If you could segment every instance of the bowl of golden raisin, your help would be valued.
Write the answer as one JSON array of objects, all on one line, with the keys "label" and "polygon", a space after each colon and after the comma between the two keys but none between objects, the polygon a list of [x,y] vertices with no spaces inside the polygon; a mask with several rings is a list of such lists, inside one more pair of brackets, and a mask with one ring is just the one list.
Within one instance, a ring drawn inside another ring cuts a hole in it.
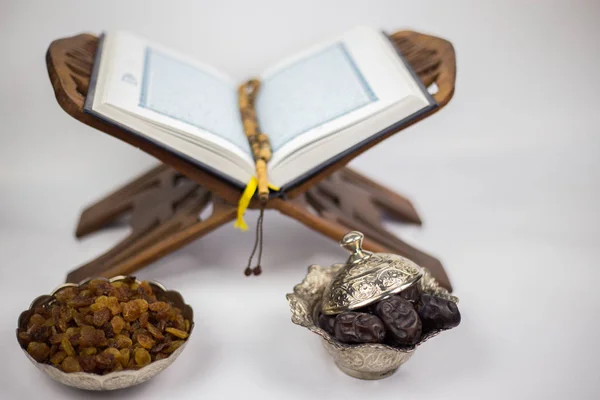
[{"label": "bowl of golden raisin", "polygon": [[26,355],[34,365],[53,379],[64,384],[86,390],[108,390],[124,388],[144,382],[161,372],[173,362],[183,350],[193,329],[193,311],[178,292],[167,290],[158,282],[140,281],[130,276],[119,276],[111,279],[101,278],[90,278],[78,284],[64,284],[48,295],[41,296],[34,300],[29,309],[21,313],[18,321],[17,338]]}]

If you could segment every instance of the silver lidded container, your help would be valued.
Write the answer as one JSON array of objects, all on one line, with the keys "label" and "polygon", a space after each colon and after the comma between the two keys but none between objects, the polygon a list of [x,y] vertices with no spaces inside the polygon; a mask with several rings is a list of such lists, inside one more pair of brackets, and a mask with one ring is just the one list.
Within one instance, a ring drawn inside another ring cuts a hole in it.
[{"label": "silver lidded container", "polygon": [[353,231],[346,234],[341,241],[341,245],[351,252],[346,264],[325,289],[323,296],[322,312],[327,315],[332,315],[347,311],[351,311],[366,306],[409,288],[417,283],[423,277],[423,270],[415,263],[398,255],[382,253],[375,254],[362,249],[363,233]]},{"label": "silver lidded container", "polygon": [[294,287],[294,292],[286,295],[292,314],[292,322],[304,327],[322,337],[324,347],[333,358],[337,366],[345,373],[356,378],[371,380],[380,379],[390,376],[405,362],[411,357],[418,346],[441,331],[432,331],[423,336],[416,345],[403,348],[397,348],[379,343],[351,344],[342,343],[318,326],[319,314],[333,315],[361,308],[418,285],[421,292],[435,295],[457,303],[458,299],[443,288],[439,286],[433,277],[425,270],[406,258],[394,254],[369,252],[362,249],[363,234],[355,230],[344,235],[340,244],[352,253],[345,264],[335,264],[329,267],[314,265],[309,267],[307,275],[302,282]]}]

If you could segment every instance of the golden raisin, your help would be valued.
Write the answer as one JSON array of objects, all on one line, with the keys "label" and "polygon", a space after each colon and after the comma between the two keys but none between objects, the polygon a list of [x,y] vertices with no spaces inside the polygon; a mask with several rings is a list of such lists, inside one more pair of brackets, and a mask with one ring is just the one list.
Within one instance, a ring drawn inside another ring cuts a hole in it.
[{"label": "golden raisin", "polygon": [[63,289],[62,289],[54,295],[58,302],[62,303],[66,303],[76,295],[76,289],[73,287],[68,287]]},{"label": "golden raisin", "polygon": [[113,355],[109,353],[104,352],[99,354],[95,355],[96,366],[101,369],[106,370],[112,368],[116,362],[116,361]]},{"label": "golden raisin", "polygon": [[95,312],[100,310],[106,308],[106,305],[98,303],[93,303],[89,308],[89,309],[91,312]]},{"label": "golden raisin", "polygon": [[89,289],[97,294],[104,294],[109,293],[112,287],[108,281],[100,279],[94,279],[96,280],[91,280],[88,285]]},{"label": "golden raisin", "polygon": [[128,348],[132,346],[133,345],[133,341],[129,338],[123,335],[117,335],[115,338],[116,344],[119,349]]},{"label": "golden raisin", "polygon": [[103,351],[104,354],[108,354],[112,356],[116,361],[121,362],[121,354],[119,350],[118,349],[109,347]]},{"label": "golden raisin", "polygon": [[60,319],[60,312],[61,308],[60,305],[56,304],[53,304],[51,308],[51,315],[54,320],[55,324],[56,325]]},{"label": "golden raisin", "polygon": [[171,308],[169,304],[165,302],[160,301],[149,304],[149,309],[153,312],[155,313],[156,318],[160,319],[164,319],[168,318],[171,312]]},{"label": "golden raisin", "polygon": [[45,342],[52,334],[52,328],[47,326],[32,325],[27,331],[28,337],[29,335],[30,340],[37,342]]},{"label": "golden raisin", "polygon": [[83,370],[84,371],[90,373],[95,372],[96,368],[96,364],[95,357],[94,355],[83,355],[85,356],[80,356],[78,359],[80,365]]},{"label": "golden raisin", "polygon": [[68,323],[66,320],[62,319],[60,319],[57,325],[58,329],[62,332],[65,332],[68,328]]},{"label": "golden raisin", "polygon": [[63,371],[68,373],[75,372],[79,372],[82,370],[80,365],[77,359],[73,357],[67,357],[61,362],[61,367]]},{"label": "golden raisin", "polygon": [[88,356],[95,355],[97,352],[97,348],[95,347],[88,347],[80,349],[79,354],[81,356]]},{"label": "golden raisin", "polygon": [[148,312],[145,312],[140,315],[139,320],[140,325],[142,328],[146,328],[148,324],[149,316]]},{"label": "golden raisin", "polygon": [[119,301],[116,297],[112,296],[109,296],[107,302],[107,306],[113,315],[117,315],[117,314],[121,313],[121,304],[120,306]]},{"label": "golden raisin", "polygon": [[176,314],[172,320],[173,321],[173,325],[176,329],[180,330],[185,331],[185,324],[183,316],[180,314]]},{"label": "golden raisin", "polygon": [[92,297],[88,296],[83,296],[80,292],[80,294],[70,299],[67,303],[68,306],[76,308],[85,307],[89,307],[94,301]]},{"label": "golden raisin", "polygon": [[26,348],[28,344],[29,344],[31,340],[28,335],[27,332],[23,331],[22,331],[18,333],[18,338],[19,342],[23,348]]},{"label": "golden raisin", "polygon": [[152,338],[148,333],[142,333],[138,335],[137,336],[137,341],[140,345],[146,349],[151,349],[154,345],[155,341]]},{"label": "golden raisin", "polygon": [[67,336],[63,336],[63,338],[61,342],[63,349],[68,356],[72,356],[71,357],[76,355],[75,351]]},{"label": "golden raisin", "polygon": [[161,331],[156,327],[150,323],[148,323],[146,328],[151,335],[158,340],[163,341],[165,338]]},{"label": "golden raisin", "polygon": [[64,334],[60,333],[61,334],[52,335],[49,339],[50,344],[59,344],[63,341],[62,340]]},{"label": "golden raisin", "polygon": [[92,347],[95,345],[96,337],[95,328],[91,326],[83,326],[81,329],[79,344],[80,347]]},{"label": "golden raisin", "polygon": [[112,289],[110,294],[115,297],[121,302],[126,302],[130,300],[131,296],[131,292],[128,286],[124,285],[123,286],[116,288]]},{"label": "golden raisin", "polygon": [[135,362],[138,366],[142,367],[150,363],[151,362],[151,358],[149,352],[144,348],[136,348],[134,352],[134,356]]},{"label": "golden raisin", "polygon": [[55,365],[58,365],[62,363],[62,362],[66,357],[67,356],[65,352],[63,351],[59,351],[50,357],[50,362]]},{"label": "golden raisin", "polygon": [[143,313],[147,311],[149,306],[148,302],[144,299],[134,299],[136,300],[132,300],[137,303],[140,309],[140,312]]},{"label": "golden raisin", "polygon": [[140,316],[141,312],[139,305],[134,301],[129,301],[127,302],[122,304],[122,315],[124,320],[130,322],[134,321]]},{"label": "golden raisin", "polygon": [[65,331],[65,335],[69,337],[72,337],[77,335],[80,334],[81,330],[79,327],[70,327]]},{"label": "golden raisin", "polygon": [[169,354],[171,353],[178,349],[184,342],[185,341],[180,340],[179,341],[175,341],[171,342],[169,346],[162,351]]},{"label": "golden raisin", "polygon": [[42,315],[38,314],[33,314],[35,315],[32,315],[27,325],[27,327],[28,329],[32,327],[33,326],[41,326],[45,324],[46,320]]},{"label": "golden raisin", "polygon": [[93,324],[98,327],[102,326],[109,321],[111,317],[111,313],[109,309],[105,307],[101,308],[103,309],[94,312],[93,317]]},{"label": "golden raisin", "polygon": [[90,305],[90,307],[81,307],[77,309],[80,314],[84,315],[84,316],[93,312]]},{"label": "golden raisin", "polygon": [[50,348],[47,344],[38,342],[30,342],[27,347],[27,351],[36,361],[40,362],[44,362],[48,357],[50,353]]},{"label": "golden raisin", "polygon": [[65,307],[61,307],[61,318],[64,318],[68,322],[72,321],[77,311],[76,309],[72,307],[64,306]]},{"label": "golden raisin", "polygon": [[169,333],[181,339],[185,339],[188,337],[188,333],[185,333],[187,332],[175,328],[169,327],[168,327],[164,330]]},{"label": "golden raisin", "polygon": [[157,329],[158,329],[162,332],[163,332],[167,325],[167,322],[164,320],[159,320],[157,324],[156,325]]},{"label": "golden raisin", "polygon": [[146,295],[150,296],[154,295],[153,294],[152,288],[148,281],[145,280],[141,282],[140,286],[144,291]]},{"label": "golden raisin", "polygon": [[132,331],[136,331],[141,328],[139,320],[134,320],[136,321],[131,322],[129,330]]},{"label": "golden raisin", "polygon": [[128,363],[129,365],[130,357],[130,352],[129,348],[124,348],[120,350],[121,357],[120,360],[123,367],[127,367]]},{"label": "golden raisin", "polygon": [[106,337],[105,338],[105,333],[104,331],[100,329],[96,329],[95,332],[95,338],[94,345],[97,347],[103,347],[108,345],[108,341]]},{"label": "golden raisin", "polygon": [[86,325],[87,325],[83,314],[79,313],[75,313],[73,319],[77,325],[77,326],[82,327]]},{"label": "golden raisin", "polygon": [[112,318],[111,323],[112,328],[114,333],[117,335],[123,330],[125,323],[122,317],[117,315]]},{"label": "golden raisin", "polygon": [[151,350],[152,353],[157,353],[163,351],[163,349],[164,349],[169,346],[171,342],[170,339],[167,339],[167,341],[162,342],[154,346]]},{"label": "golden raisin", "polygon": [[59,344],[55,344],[50,346],[50,350],[49,357],[51,357],[57,353],[60,349],[60,345]]},{"label": "golden raisin", "polygon": [[189,320],[185,319],[184,321],[185,329],[186,332],[189,332],[190,330],[191,325]]}]

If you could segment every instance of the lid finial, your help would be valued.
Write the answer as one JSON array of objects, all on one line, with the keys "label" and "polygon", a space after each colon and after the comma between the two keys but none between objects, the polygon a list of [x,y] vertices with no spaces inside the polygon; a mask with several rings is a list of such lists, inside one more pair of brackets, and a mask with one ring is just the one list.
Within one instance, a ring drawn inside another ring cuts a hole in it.
[{"label": "lid finial", "polygon": [[343,247],[352,253],[349,258],[347,262],[349,264],[355,264],[366,260],[370,258],[373,253],[362,249],[362,244],[364,236],[361,232],[355,231],[351,231],[343,236],[340,242],[341,246]]}]

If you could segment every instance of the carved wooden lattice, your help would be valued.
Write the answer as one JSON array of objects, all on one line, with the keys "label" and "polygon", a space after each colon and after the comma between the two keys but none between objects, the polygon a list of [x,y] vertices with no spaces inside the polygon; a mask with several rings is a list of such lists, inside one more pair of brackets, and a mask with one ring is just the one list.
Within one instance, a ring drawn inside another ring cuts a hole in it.
[{"label": "carved wooden lattice", "polygon": [[[129,273],[202,235],[235,218],[236,214],[236,207],[225,202],[213,194],[169,167],[161,165],[90,207],[83,212],[76,233],[77,237],[83,237],[129,214],[131,230],[129,236],[103,255],[71,272],[66,279],[70,282],[77,282],[87,277],[99,275],[112,276]],[[199,216],[210,203],[213,207],[212,214],[205,220],[201,220]]]}]

